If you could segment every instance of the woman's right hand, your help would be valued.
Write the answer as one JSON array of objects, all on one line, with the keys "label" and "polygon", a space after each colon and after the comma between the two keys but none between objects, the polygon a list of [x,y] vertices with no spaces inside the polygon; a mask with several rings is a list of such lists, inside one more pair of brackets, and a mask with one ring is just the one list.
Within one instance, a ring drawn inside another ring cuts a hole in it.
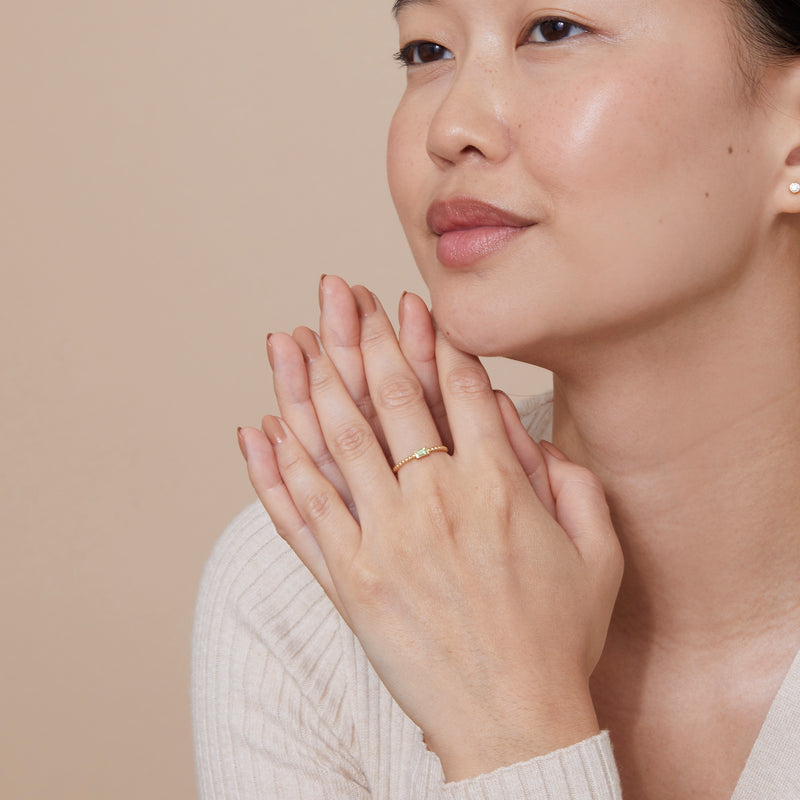
[{"label": "woman's right hand", "polygon": [[[393,697],[422,730],[450,780],[464,778],[572,744],[598,731],[587,680],[601,651],[621,571],[621,559],[600,484],[589,472],[568,462],[549,444],[544,453],[528,438],[508,401],[493,394],[478,360],[454,349],[441,335],[436,335],[436,370],[456,440],[452,456],[437,455],[394,477],[390,465],[423,439],[431,445],[440,433],[441,415],[434,422],[437,386],[427,386],[423,402],[420,381],[409,360],[426,362],[424,351],[405,357],[383,312],[363,286],[354,288],[352,296],[362,316],[345,307],[341,317],[359,332],[360,348],[348,352],[354,363],[347,388],[337,368],[309,329],[298,329],[292,337],[278,337],[285,351],[272,353],[285,414],[292,407],[307,443],[303,444],[289,426],[270,416],[264,419],[264,433],[247,428],[241,433],[251,481],[279,531],[318,580],[355,634]],[[361,356],[368,395],[379,400],[384,452],[367,424],[373,407],[358,392]],[[325,443],[336,447],[336,468]],[[351,346],[342,338],[330,348]],[[321,436],[314,460],[308,455]]]},{"label": "woman's right hand", "polygon": [[[335,487],[352,512],[356,514],[349,489],[328,449],[311,400],[306,364],[295,340],[285,332],[268,336],[267,348],[270,364],[273,369],[273,385],[281,416],[295,434],[323,474]],[[370,396],[362,358],[359,320],[353,291],[340,277],[323,275],[319,283],[320,325],[321,343],[353,400],[370,424],[388,456],[388,447]],[[403,355],[417,377],[443,443],[452,450],[452,440],[440,388],[435,357],[435,331],[430,312],[422,299],[413,293],[405,293],[400,300],[398,342]],[[526,431],[512,402],[502,391],[495,392],[510,443],[536,494],[550,513],[556,513],[544,453]]]}]

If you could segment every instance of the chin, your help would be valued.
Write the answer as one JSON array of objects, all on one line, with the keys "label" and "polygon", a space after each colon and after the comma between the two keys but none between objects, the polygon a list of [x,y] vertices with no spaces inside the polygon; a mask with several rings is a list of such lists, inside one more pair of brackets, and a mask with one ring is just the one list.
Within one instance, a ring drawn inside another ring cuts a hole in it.
[{"label": "chin", "polygon": [[516,354],[519,350],[520,342],[512,341],[509,335],[509,325],[500,317],[487,318],[485,313],[471,313],[463,308],[456,310],[445,308],[433,307],[433,314],[437,327],[454,347],[469,354],[488,357],[501,356],[516,358]]},{"label": "chin", "polygon": [[549,322],[544,314],[533,315],[529,310],[518,309],[516,313],[492,313],[483,307],[476,311],[473,307],[445,301],[443,304],[435,305],[432,310],[437,327],[455,348],[478,357],[502,357],[556,371],[569,356],[576,344],[576,337],[565,330],[564,326]]}]

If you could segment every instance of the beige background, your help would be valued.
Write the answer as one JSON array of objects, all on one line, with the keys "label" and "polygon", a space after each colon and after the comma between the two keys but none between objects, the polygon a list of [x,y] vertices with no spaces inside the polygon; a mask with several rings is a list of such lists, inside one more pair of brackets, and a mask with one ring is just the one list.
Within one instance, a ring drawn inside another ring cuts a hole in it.
[{"label": "beige background", "polygon": [[[397,44],[387,0],[364,2],[210,2],[206,0],[77,0],[67,3],[8,2],[0,15],[0,205],[2,414],[0,418],[0,798],[188,798],[194,796],[188,688],[191,617],[197,582],[214,538],[251,495],[235,442],[236,425],[256,423],[272,407],[263,341],[266,332],[315,322],[317,279],[325,271],[373,286],[392,308],[402,288],[422,289],[393,214],[384,178],[384,133],[404,78],[390,58]],[[540,389],[547,376],[493,366],[501,384],[516,394]]]}]

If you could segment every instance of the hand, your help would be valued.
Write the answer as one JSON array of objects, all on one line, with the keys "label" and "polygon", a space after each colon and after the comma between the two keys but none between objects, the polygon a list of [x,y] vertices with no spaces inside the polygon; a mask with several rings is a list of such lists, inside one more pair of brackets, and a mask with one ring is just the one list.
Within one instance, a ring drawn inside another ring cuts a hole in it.
[{"label": "hand", "polygon": [[[274,386],[282,418],[291,428],[324,475],[331,481],[356,517],[357,513],[344,480],[325,443],[310,396],[307,371],[303,355],[294,339],[283,333],[268,336],[268,353],[273,372]],[[353,400],[372,427],[388,458],[388,449],[370,396],[361,355],[360,328],[355,297],[349,286],[340,277],[323,275],[320,281],[319,296],[321,312],[320,333],[323,346]],[[436,368],[433,323],[425,303],[416,295],[406,292],[401,299],[399,309],[400,322],[399,345],[408,364],[414,372],[422,388],[424,397],[444,443],[453,449]],[[554,514],[554,504],[543,455],[522,425],[514,405],[503,392],[496,393],[509,440],[535,491],[550,512]],[[367,292],[363,287],[356,287],[355,292]],[[297,334],[304,335],[304,329],[298,329]]]},{"label": "hand", "polygon": [[[478,360],[453,349],[442,336],[436,336],[436,386],[406,358],[383,311],[366,290],[355,289],[353,306],[328,333],[359,324],[361,367],[353,349],[349,372],[340,355],[338,367],[307,328],[273,342],[275,374],[294,375],[278,392],[295,388],[304,357],[309,399],[294,395],[306,411],[295,415],[301,434],[272,416],[264,419],[265,436],[252,428],[241,432],[251,480],[277,527],[319,581],[360,640],[373,665],[394,698],[423,731],[451,781],[570,745],[598,731],[587,680],[600,654],[621,572],[621,559],[600,485],[594,476],[550,450],[543,457],[522,440],[506,399],[497,399]],[[438,453],[407,465],[395,477],[385,454],[394,463],[420,447],[441,442],[443,414],[431,414],[439,390],[452,438],[453,456]],[[542,501],[520,462],[540,457],[551,484]],[[371,404],[359,396],[360,370]]]}]

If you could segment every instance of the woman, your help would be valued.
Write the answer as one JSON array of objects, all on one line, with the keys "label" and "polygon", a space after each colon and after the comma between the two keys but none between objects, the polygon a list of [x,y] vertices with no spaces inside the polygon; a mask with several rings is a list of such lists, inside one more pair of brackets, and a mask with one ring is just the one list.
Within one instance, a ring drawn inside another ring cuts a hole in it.
[{"label": "woman", "polygon": [[[398,0],[395,6],[408,85],[391,127],[388,163],[392,196],[431,297],[436,329],[419,297],[401,299],[399,345],[375,296],[329,276],[320,281],[320,340],[307,328],[269,338],[280,415],[239,433],[250,477],[281,538],[256,508],[236,520],[212,558],[199,600],[195,660],[195,716],[200,784],[205,797],[314,797],[737,798],[800,797],[800,355],[800,14],[798,3],[745,0],[577,0],[556,9],[530,0]],[[506,355],[554,370],[554,395],[525,404],[521,422],[505,395],[493,393],[474,355]]]}]

